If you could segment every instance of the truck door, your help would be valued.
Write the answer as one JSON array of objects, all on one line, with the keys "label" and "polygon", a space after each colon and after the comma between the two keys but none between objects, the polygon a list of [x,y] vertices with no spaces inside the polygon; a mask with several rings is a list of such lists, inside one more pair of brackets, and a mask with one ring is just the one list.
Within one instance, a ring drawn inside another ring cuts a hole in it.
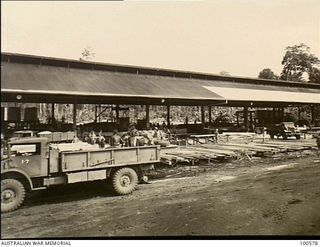
[{"label": "truck door", "polygon": [[45,149],[42,147],[44,144],[40,142],[33,143],[18,143],[10,145],[11,158],[12,162],[11,165],[22,170],[26,172],[29,176],[34,177],[46,176],[48,172],[48,166],[46,154]]}]

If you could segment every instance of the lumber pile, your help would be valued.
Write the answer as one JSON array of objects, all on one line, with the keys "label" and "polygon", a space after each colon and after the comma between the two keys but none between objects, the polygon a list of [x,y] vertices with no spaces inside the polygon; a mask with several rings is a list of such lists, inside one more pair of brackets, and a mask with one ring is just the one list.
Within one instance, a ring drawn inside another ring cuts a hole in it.
[{"label": "lumber pile", "polygon": [[175,149],[169,149],[164,152],[161,152],[161,162],[166,164],[173,165],[179,163],[187,163],[193,165],[201,161],[205,161],[209,163],[212,161],[220,161],[232,158],[236,158],[237,154],[235,152],[227,150],[218,149],[202,147],[201,145],[193,145],[195,146],[178,147]]},{"label": "lumber pile", "polygon": [[238,135],[239,142],[229,142],[209,143],[181,146],[176,146],[173,148],[161,150],[161,162],[165,164],[172,165],[180,163],[196,164],[200,162],[205,162],[209,164],[213,161],[221,161],[231,159],[238,159],[242,157],[247,157],[250,159],[253,157],[269,157],[277,154],[282,153],[314,149],[316,148],[316,143],[314,140],[304,141],[305,140],[294,141],[272,140],[264,142],[260,140],[256,140],[249,142],[242,142],[242,137],[248,137],[248,135]]},{"label": "lumber pile", "polygon": [[221,143],[221,142],[224,143],[230,142],[245,143],[252,142],[254,139],[256,135],[255,133],[251,132],[246,133],[236,132],[231,132],[227,133],[219,134],[218,138],[218,142]]}]

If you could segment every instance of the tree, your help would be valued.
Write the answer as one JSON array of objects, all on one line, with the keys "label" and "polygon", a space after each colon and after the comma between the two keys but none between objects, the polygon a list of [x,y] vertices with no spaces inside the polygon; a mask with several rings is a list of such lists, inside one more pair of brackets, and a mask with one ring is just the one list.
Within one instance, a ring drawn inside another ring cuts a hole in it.
[{"label": "tree", "polygon": [[271,69],[267,68],[264,69],[259,73],[258,78],[265,79],[269,79],[274,80],[279,79],[279,76],[274,73]]},{"label": "tree", "polygon": [[219,74],[223,76],[230,76],[230,73],[226,71],[221,71]]},{"label": "tree", "polygon": [[290,46],[286,47],[286,52],[284,56],[282,61],[283,69],[281,73],[281,80],[300,81],[304,81],[304,77],[308,74],[312,73],[314,67],[318,65],[320,61],[316,56],[310,53],[310,49],[306,44],[301,43],[300,45]]},{"label": "tree", "polygon": [[87,46],[88,47],[84,48],[84,51],[80,54],[83,56],[78,59],[81,61],[87,61],[93,59],[95,57],[95,53],[93,52],[91,47]]},{"label": "tree", "polygon": [[309,82],[316,83],[320,83],[320,69],[319,69],[315,67],[313,67],[311,71],[309,73]]}]

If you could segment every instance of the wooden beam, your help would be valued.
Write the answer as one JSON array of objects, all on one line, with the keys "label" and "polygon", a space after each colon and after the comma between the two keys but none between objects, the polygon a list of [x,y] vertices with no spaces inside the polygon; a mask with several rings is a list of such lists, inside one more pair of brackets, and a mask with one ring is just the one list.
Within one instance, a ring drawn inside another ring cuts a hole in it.
[{"label": "wooden beam", "polygon": [[77,105],[75,102],[73,105],[73,130],[76,131],[77,121],[76,120],[77,116],[76,112],[77,114]]},{"label": "wooden beam", "polygon": [[248,131],[249,127],[248,123],[249,125],[248,118],[248,106],[245,106],[243,111],[244,121],[245,130]]},{"label": "wooden beam", "polygon": [[203,127],[205,124],[205,113],[204,106],[201,106],[201,123]]},{"label": "wooden beam", "polygon": [[119,123],[119,105],[116,105],[116,109],[115,107],[116,113],[116,123]]},{"label": "wooden beam", "polygon": [[52,123],[54,123],[55,117],[55,105],[53,102],[51,105],[51,113]]},{"label": "wooden beam", "polygon": [[169,128],[170,124],[170,105],[167,105],[167,125]]},{"label": "wooden beam", "polygon": [[310,106],[311,110],[311,124],[314,124],[315,120],[315,114],[314,105],[312,105]]},{"label": "wooden beam", "polygon": [[273,107],[272,118],[272,122],[275,123],[276,123],[276,116],[275,111],[276,113],[276,108]]},{"label": "wooden beam", "polygon": [[97,117],[98,117],[98,121],[100,124],[101,120],[101,114],[106,110],[105,108],[102,112],[101,109],[101,104],[99,104],[98,107],[99,113]]},{"label": "wooden beam", "polygon": [[239,126],[239,112],[236,112],[236,116],[237,126]]},{"label": "wooden beam", "polygon": [[97,105],[95,105],[95,109],[94,113],[95,117],[94,121],[96,124],[97,120]]},{"label": "wooden beam", "polygon": [[146,127],[149,128],[150,126],[150,119],[149,114],[150,106],[148,105],[146,105]]},{"label": "wooden beam", "polygon": [[209,120],[209,124],[211,124],[212,120],[212,107],[210,106],[208,106],[208,110],[209,116],[208,114]]}]

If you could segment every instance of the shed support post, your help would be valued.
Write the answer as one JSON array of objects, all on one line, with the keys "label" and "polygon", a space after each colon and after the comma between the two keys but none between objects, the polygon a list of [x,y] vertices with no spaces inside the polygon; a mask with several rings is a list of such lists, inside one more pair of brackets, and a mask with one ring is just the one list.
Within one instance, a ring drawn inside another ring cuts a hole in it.
[{"label": "shed support post", "polygon": [[95,112],[94,110],[95,117],[94,122],[97,123],[97,117],[98,113],[96,112],[98,112],[97,107],[98,107],[95,103]]},{"label": "shed support post", "polygon": [[116,122],[118,125],[119,121],[119,105],[116,105]]},{"label": "shed support post", "polygon": [[272,122],[275,123],[276,123],[276,113],[275,115],[276,110],[273,106],[272,118]]},{"label": "shed support post", "polygon": [[167,125],[169,129],[170,123],[170,105],[167,105]]},{"label": "shed support post", "polygon": [[204,106],[201,106],[201,124],[203,128],[205,125],[205,113]]},{"label": "shed support post", "polygon": [[211,124],[212,120],[212,110],[211,106],[208,106],[208,110],[209,116],[208,114],[209,120],[209,124]]},{"label": "shed support post", "polygon": [[311,105],[311,124],[314,124],[315,120],[314,114],[315,115],[314,105]]},{"label": "shed support post", "polygon": [[150,106],[148,105],[146,105],[146,127],[149,128],[150,126],[150,119],[149,114]]},{"label": "shed support post", "polygon": [[244,121],[245,131],[248,131],[249,128],[248,123],[248,106],[245,106],[243,111],[244,115]]},{"label": "shed support post", "polygon": [[75,102],[73,105],[73,131],[76,131],[77,121],[76,122],[77,118],[76,120],[77,114],[77,105]]},{"label": "shed support post", "polygon": [[250,131],[254,132],[254,127],[255,125],[253,121],[253,112],[250,112],[249,116],[250,114]]},{"label": "shed support post", "polygon": [[301,118],[301,107],[299,105],[298,110],[298,119],[300,122]]},{"label": "shed support post", "polygon": [[100,124],[101,120],[101,104],[99,104],[98,107],[98,113],[99,111],[98,117],[98,121]]},{"label": "shed support post", "polygon": [[236,116],[237,126],[239,126],[239,112],[236,112]]},{"label": "shed support post", "polygon": [[53,102],[51,105],[51,113],[52,125],[55,121],[55,105]]},{"label": "shed support post", "polygon": [[281,109],[281,116],[280,114],[281,122],[285,121],[284,120],[284,107],[279,108]]},{"label": "shed support post", "polygon": [[8,107],[4,107],[4,121],[8,121]]}]

